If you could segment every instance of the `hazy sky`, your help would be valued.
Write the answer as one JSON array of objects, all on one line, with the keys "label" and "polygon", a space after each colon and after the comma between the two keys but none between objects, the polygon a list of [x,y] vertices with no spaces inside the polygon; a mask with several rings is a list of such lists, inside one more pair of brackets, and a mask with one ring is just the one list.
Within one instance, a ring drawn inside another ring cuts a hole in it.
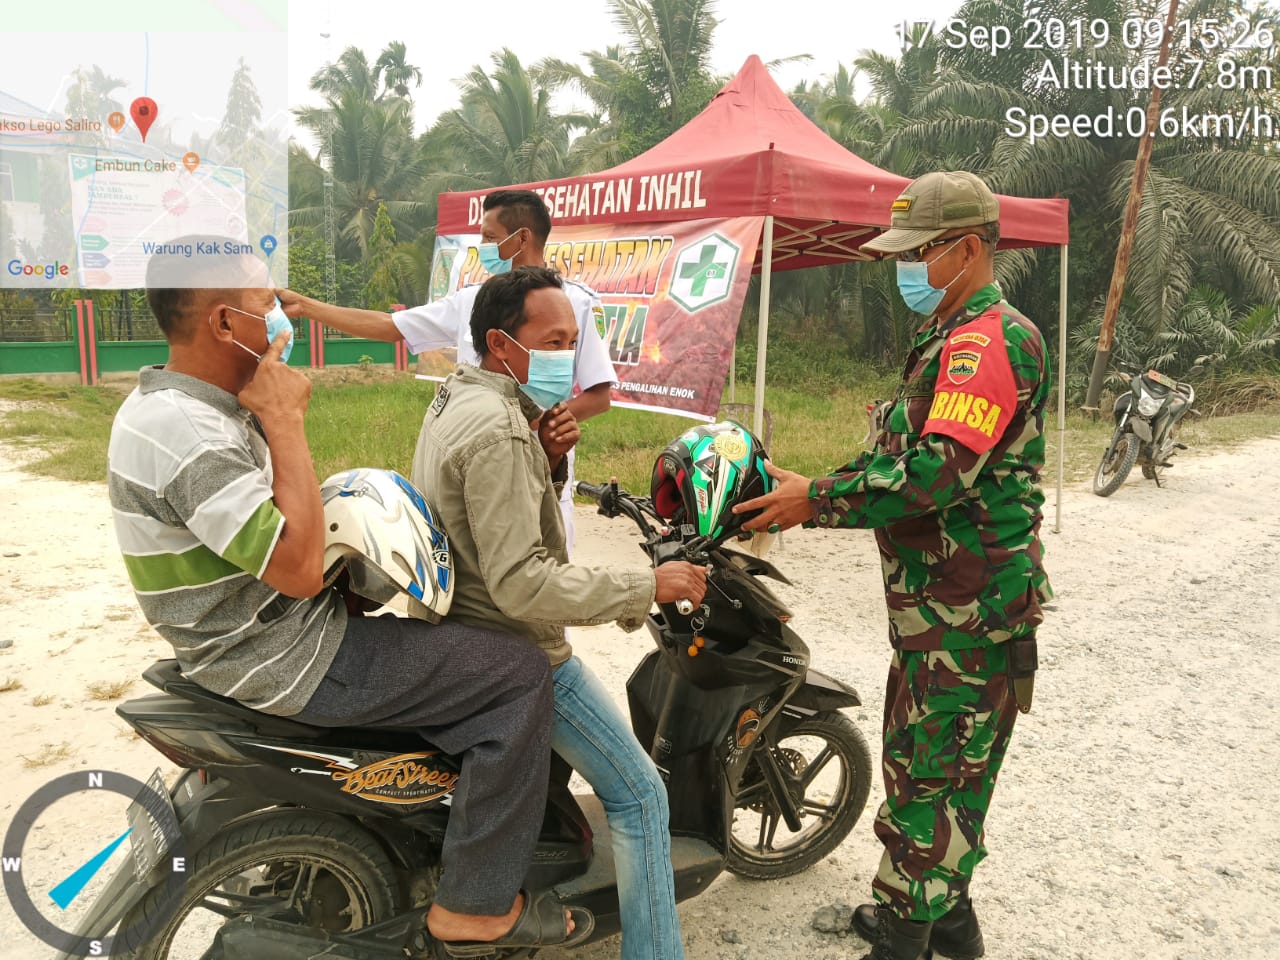
[{"label": "hazy sky", "polygon": [[[454,81],[478,63],[489,67],[492,52],[509,46],[526,66],[548,56],[582,63],[581,52],[601,49],[623,41],[604,0],[587,0],[574,4],[549,4],[496,0],[472,4],[414,3],[385,0],[289,0],[289,101],[295,105],[315,100],[306,82],[330,57],[335,58],[350,44],[362,47],[372,62],[389,40],[405,41],[409,61],[423,70],[423,84],[414,94],[418,129],[428,127],[438,114],[457,105],[458,91]],[[960,0],[903,0],[897,3],[870,3],[860,0],[720,0],[714,10],[719,23],[714,35],[712,70],[732,75],[753,52],[766,61],[804,53],[812,54],[812,61],[786,65],[773,72],[785,90],[800,80],[834,72],[839,62],[849,63],[864,48],[896,54],[898,41],[893,27],[904,19],[949,18],[960,5]],[[467,11],[484,11],[483,21],[466,15]]]},{"label": "hazy sky", "polygon": [[[59,0],[60,24],[75,24],[81,33],[73,39],[42,32],[53,27],[38,4],[21,3],[6,12],[6,32],[30,32],[0,58],[0,90],[55,112],[65,97],[66,75],[77,67],[95,62],[127,83],[116,95],[129,100],[145,91],[160,103],[165,120],[182,130],[220,119],[230,77],[240,56],[247,55],[269,113],[278,119],[281,99],[291,107],[320,101],[307,87],[310,76],[350,45],[362,47],[371,63],[390,40],[402,40],[410,61],[423,71],[423,83],[414,93],[419,132],[458,102],[457,80],[476,64],[490,67],[493,52],[509,46],[526,66],[548,56],[583,63],[581,54],[623,41],[604,0],[558,5],[499,0],[457,4],[428,0],[196,0],[158,7],[150,0]],[[961,0],[902,0],[896,3],[831,0],[717,0],[712,65],[714,72],[731,76],[753,52],[766,61],[806,53],[814,59],[776,68],[774,78],[787,90],[801,79],[822,77],[868,48],[892,54],[899,50],[895,27],[905,19],[948,20]],[[583,104],[577,95],[565,93],[556,106],[564,111]],[[282,49],[274,36],[287,17],[288,38]],[[287,78],[286,96],[280,96],[281,71]],[[186,33],[177,44],[164,36]]]}]

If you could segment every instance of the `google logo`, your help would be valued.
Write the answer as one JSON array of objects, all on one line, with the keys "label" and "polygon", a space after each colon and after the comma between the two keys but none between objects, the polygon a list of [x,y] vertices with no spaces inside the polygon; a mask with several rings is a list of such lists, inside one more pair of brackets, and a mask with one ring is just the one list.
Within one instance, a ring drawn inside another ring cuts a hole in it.
[{"label": "google logo", "polygon": [[47,264],[34,264],[24,263],[16,258],[7,263],[7,271],[13,276],[33,276],[38,277],[43,276],[46,280],[51,280],[55,277],[66,277],[69,272],[69,266],[58,261]]}]

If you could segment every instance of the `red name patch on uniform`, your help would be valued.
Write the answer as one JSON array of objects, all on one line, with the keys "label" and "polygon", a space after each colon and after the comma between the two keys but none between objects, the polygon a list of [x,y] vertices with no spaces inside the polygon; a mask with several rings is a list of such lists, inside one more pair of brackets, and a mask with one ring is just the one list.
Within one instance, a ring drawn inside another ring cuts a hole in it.
[{"label": "red name patch on uniform", "polygon": [[922,433],[947,435],[980,455],[993,448],[1012,419],[1017,400],[1016,384],[1006,348],[1001,317],[998,311],[990,311],[959,327],[952,333],[942,351],[933,402]]}]

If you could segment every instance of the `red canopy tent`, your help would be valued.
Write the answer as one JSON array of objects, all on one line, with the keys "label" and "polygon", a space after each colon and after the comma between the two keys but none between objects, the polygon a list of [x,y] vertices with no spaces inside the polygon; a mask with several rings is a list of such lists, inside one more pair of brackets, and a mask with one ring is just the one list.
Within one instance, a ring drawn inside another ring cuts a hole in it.
[{"label": "red canopy tent", "polygon": [[[778,87],[759,58],[753,55],[698,116],[653,148],[627,162],[597,174],[519,185],[543,195],[555,225],[665,221],[750,216],[763,217],[763,238],[753,270],[762,275],[755,401],[756,431],[762,427],[771,272],[869,258],[857,246],[890,226],[890,205],[910,180],[880,169],[842,147],[811,122]],[[1062,261],[1060,299],[1060,384],[1065,355],[1066,255],[1068,236],[1068,201],[1000,196],[1001,247],[1060,246]],[[477,232],[485,191],[440,194],[438,234]],[[1060,442],[1065,430],[1065,405],[1060,392],[1059,415]],[[1059,505],[1061,500],[1062,468],[1059,443]]]}]

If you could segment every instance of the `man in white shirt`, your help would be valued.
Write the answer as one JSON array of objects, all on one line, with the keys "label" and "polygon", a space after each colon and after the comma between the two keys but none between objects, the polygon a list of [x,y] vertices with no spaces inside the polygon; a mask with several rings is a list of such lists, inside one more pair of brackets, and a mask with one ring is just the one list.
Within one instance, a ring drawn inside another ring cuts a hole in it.
[{"label": "man in white shirt", "polygon": [[[390,314],[377,311],[335,306],[284,289],[276,292],[289,318],[308,317],[353,336],[391,342],[404,341],[412,353],[456,347],[458,362],[476,365],[480,362],[472,344],[470,322],[473,304],[482,284],[471,284],[438,301]],[[545,204],[537,194],[526,190],[501,190],[488,194],[484,201],[479,252],[482,264],[491,274],[507,272],[514,267],[545,264],[544,247],[552,226]],[[615,371],[595,319],[602,309],[598,296],[589,288],[573,280],[564,280],[563,290],[572,304],[579,328],[575,360],[575,386],[581,391],[565,404],[579,422],[608,410]],[[560,502],[568,547],[572,549],[574,536],[573,513],[574,451],[568,454],[569,475]]]}]

